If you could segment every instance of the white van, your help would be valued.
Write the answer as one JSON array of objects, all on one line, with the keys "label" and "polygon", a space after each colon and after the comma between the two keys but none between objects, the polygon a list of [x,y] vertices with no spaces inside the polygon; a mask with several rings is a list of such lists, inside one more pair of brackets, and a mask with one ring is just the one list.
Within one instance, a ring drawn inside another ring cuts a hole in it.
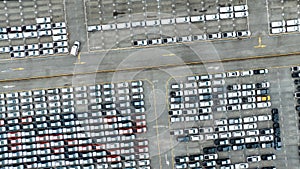
[{"label": "white van", "polygon": [[77,56],[78,54],[78,53],[80,46],[80,42],[79,41],[75,41],[73,46],[72,46],[70,54],[74,56]]}]

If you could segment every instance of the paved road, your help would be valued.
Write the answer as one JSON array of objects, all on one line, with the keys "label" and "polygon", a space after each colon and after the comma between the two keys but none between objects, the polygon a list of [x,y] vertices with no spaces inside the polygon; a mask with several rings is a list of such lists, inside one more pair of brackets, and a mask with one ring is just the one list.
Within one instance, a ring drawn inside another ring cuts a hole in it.
[{"label": "paved road", "polygon": [[208,42],[204,42],[188,44],[181,44],[169,46],[165,46],[156,48],[146,48],[127,50],[117,50],[105,52],[81,53],[81,60],[87,63],[83,65],[74,65],[77,58],[70,56],[63,56],[42,58],[2,61],[0,71],[5,71],[13,68],[17,68],[21,67],[26,69],[21,73],[10,73],[8,72],[0,74],[0,79],[5,79],[20,78],[36,76],[47,76],[52,75],[67,74],[75,72],[93,72],[97,70],[106,71],[106,70],[125,69],[129,69],[145,67],[153,67],[165,65],[172,65],[177,64],[181,65],[186,63],[197,62],[201,62],[224,59],[238,58],[240,59],[258,56],[273,55],[275,56],[288,53],[297,52],[298,48],[300,42],[297,39],[300,35],[286,35],[286,37],[281,36],[279,37],[266,37],[262,38],[262,42],[266,45],[266,48],[254,48],[253,46],[257,45],[257,38],[238,40]]}]

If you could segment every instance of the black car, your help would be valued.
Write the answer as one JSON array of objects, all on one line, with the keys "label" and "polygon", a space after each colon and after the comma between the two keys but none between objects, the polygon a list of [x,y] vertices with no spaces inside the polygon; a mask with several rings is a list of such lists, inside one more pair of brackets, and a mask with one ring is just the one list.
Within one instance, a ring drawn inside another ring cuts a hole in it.
[{"label": "black car", "polygon": [[275,137],[274,140],[274,149],[277,150],[281,150],[281,146],[282,146],[281,142],[281,138],[279,137]]},{"label": "black car", "polygon": [[188,136],[179,136],[178,138],[177,136],[177,141],[180,142],[189,142],[190,141],[190,137]]},{"label": "black car", "polygon": [[295,86],[296,85],[300,84],[300,79],[295,79],[294,82]]},{"label": "black car", "polygon": [[279,123],[275,122],[273,124],[273,129],[278,128],[279,128]]},{"label": "black car", "polygon": [[299,72],[295,72],[290,75],[294,78],[296,78],[300,77],[300,73]]},{"label": "black car", "polygon": [[231,150],[231,146],[227,145],[222,145],[224,146],[219,146],[218,145],[217,150],[221,152],[223,151],[227,152],[225,151],[230,151]]},{"label": "black car", "polygon": [[230,139],[230,141],[229,142],[234,145],[235,144],[240,144],[244,143],[244,139],[241,137],[238,137]]},{"label": "black car", "polygon": [[273,109],[271,110],[272,114],[272,118],[273,122],[274,122],[278,123],[279,121],[279,116],[278,109],[274,108],[276,109]]},{"label": "black car", "polygon": [[260,148],[260,147],[259,143],[247,143],[246,146],[247,149],[253,149]]},{"label": "black car", "polygon": [[280,137],[280,133],[281,133],[279,126],[278,128],[274,128],[274,136]]},{"label": "black car", "polygon": [[204,149],[203,147],[203,152],[207,154],[212,154],[217,152],[217,148],[215,147],[205,147]]},{"label": "black car", "polygon": [[261,89],[260,91],[262,92],[258,95],[265,95],[269,94],[270,90],[269,92],[269,89]]},{"label": "black car", "polygon": [[230,158],[226,158],[224,159],[217,159],[216,162],[218,165],[224,165],[228,164],[229,161],[230,163]]},{"label": "black car", "polygon": [[299,105],[294,108],[298,111],[300,111],[300,106]]},{"label": "black car", "polygon": [[176,95],[175,91],[172,91],[169,93],[171,97],[175,97]]},{"label": "black car", "polygon": [[[228,139],[215,139],[214,142],[215,145],[220,145],[220,142],[227,140]],[[214,128],[217,129],[219,128]]]},{"label": "black car", "polygon": [[227,90],[233,90],[233,85],[228,85],[227,88]]},{"label": "black car", "polygon": [[295,90],[300,91],[300,85],[295,88],[297,89]]},{"label": "black car", "polygon": [[297,104],[300,104],[300,99],[297,99]]},{"label": "black car", "polygon": [[277,108],[273,108],[271,111],[272,114],[277,113],[278,113],[278,109]]}]

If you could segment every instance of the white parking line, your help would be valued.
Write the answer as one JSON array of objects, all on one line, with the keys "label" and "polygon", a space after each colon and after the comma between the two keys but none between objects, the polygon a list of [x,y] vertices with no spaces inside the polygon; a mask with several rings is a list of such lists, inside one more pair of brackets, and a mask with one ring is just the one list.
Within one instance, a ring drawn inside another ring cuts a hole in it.
[{"label": "white parking line", "polygon": [[86,4],[86,0],[83,1],[84,5],[84,9],[85,23],[84,23],[86,28],[85,32],[86,31],[87,42],[86,40],[88,52],[90,52],[90,47],[89,38],[88,34],[89,34],[87,30],[88,30],[87,17],[87,11]]}]

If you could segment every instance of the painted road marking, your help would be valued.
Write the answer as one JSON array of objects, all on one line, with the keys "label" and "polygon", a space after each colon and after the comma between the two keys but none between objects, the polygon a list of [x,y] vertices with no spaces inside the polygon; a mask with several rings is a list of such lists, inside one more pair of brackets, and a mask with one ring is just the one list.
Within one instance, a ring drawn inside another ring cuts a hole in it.
[{"label": "painted road marking", "polygon": [[258,37],[258,45],[253,47],[256,48],[265,48],[266,46],[267,45],[263,45],[262,42],[261,37]]}]

